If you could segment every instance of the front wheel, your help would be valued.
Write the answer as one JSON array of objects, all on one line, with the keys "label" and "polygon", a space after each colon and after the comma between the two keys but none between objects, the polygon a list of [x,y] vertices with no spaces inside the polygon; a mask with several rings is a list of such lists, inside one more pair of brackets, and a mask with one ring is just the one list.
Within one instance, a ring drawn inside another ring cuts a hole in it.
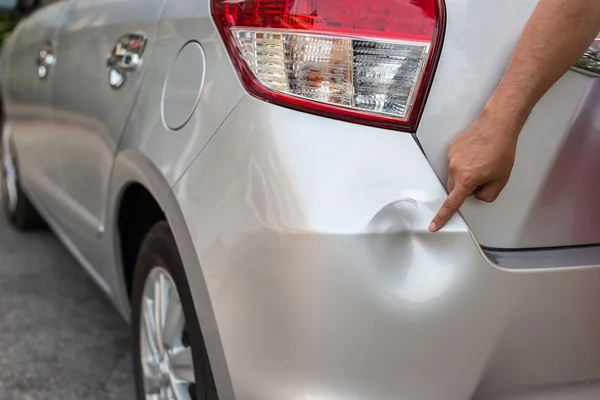
[{"label": "front wheel", "polygon": [[1,180],[3,203],[5,212],[11,224],[16,228],[20,230],[29,230],[44,227],[44,222],[40,215],[22,190],[19,177],[18,165],[14,146],[10,139],[10,134],[5,132],[2,136],[0,151],[1,157],[1,168],[2,176]]},{"label": "front wheel", "polygon": [[167,222],[160,222],[152,228],[143,242],[135,269],[132,294],[133,306],[133,338],[134,370],[138,400],[214,400],[218,399],[199,324],[193,305],[190,289],[186,278],[181,259]]}]

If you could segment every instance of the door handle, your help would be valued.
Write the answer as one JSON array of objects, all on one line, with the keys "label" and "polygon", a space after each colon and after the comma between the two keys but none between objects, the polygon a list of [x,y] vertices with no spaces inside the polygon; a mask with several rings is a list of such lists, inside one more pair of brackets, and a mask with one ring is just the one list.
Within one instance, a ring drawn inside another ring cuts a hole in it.
[{"label": "door handle", "polygon": [[38,68],[37,69],[38,79],[46,79],[47,76],[52,65],[55,63],[54,48],[53,44],[50,42],[46,42],[42,48],[38,53],[37,60],[36,60]]},{"label": "door handle", "polygon": [[146,46],[147,40],[146,35],[130,33],[119,38],[112,52],[108,55],[107,64],[109,68],[109,83],[112,88],[118,89],[125,83],[127,76],[136,71],[142,63],[142,57]]}]

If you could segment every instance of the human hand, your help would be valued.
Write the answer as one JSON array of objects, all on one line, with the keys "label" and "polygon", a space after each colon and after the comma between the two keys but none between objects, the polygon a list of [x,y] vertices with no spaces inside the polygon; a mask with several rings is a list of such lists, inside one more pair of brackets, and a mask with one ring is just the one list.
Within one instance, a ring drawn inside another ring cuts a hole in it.
[{"label": "human hand", "polygon": [[428,229],[434,233],[441,229],[459,209],[470,195],[474,195],[477,199],[487,202],[494,202],[508,182],[514,164],[518,135],[522,127],[499,118],[481,115],[475,123],[460,135],[451,143],[448,154],[449,164],[448,187],[449,195]]}]

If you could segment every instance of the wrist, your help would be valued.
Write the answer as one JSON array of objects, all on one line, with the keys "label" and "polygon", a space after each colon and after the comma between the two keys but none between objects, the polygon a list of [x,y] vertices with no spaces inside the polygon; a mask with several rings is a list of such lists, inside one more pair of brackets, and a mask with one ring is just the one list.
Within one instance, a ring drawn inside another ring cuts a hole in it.
[{"label": "wrist", "polygon": [[509,101],[503,101],[497,98],[492,97],[488,103],[485,106],[478,119],[483,120],[490,124],[504,127],[503,131],[508,135],[517,139],[530,114],[531,110],[525,105],[521,105],[517,106],[513,103]]}]

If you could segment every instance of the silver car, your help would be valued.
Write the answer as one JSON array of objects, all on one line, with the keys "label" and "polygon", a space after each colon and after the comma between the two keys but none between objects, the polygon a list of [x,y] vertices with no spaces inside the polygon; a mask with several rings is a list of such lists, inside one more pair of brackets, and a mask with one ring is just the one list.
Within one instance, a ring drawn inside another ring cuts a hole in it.
[{"label": "silver car", "polygon": [[335,400],[600,399],[600,88],[598,56],[594,47],[551,90],[536,107],[523,132],[511,181],[495,204],[470,200],[440,233],[430,234],[427,226],[446,197],[447,147],[477,116],[500,78],[521,31],[537,0],[59,0],[45,3],[20,23],[1,51],[0,66],[4,205],[15,228],[26,230],[47,222],[133,327],[135,376],[139,399]]}]

